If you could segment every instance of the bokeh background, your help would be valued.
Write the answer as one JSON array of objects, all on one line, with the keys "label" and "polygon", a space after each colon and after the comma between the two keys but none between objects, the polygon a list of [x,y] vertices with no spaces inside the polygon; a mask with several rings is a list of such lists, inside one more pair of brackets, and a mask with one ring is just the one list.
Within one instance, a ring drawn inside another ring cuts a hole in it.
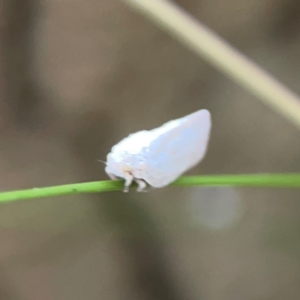
[{"label": "bokeh background", "polygon": [[[204,161],[188,174],[205,174],[279,172],[300,171],[300,145],[299,132],[295,127],[236,84],[232,82],[151,23],[117,0],[2,0],[0,10],[0,187],[1,191],[105,179],[104,166],[97,159],[105,160],[111,146],[130,133],[159,126],[163,123],[202,108],[210,109],[213,120],[213,129],[208,153]],[[0,300],[80,300],[84,299],[135,300],[237,300],[300,299],[300,193],[296,190],[280,189],[186,188],[170,187],[141,194],[133,192],[126,194],[118,192],[53,198],[4,204],[0,208]],[[199,19],[294,90],[300,94],[300,2],[296,0],[173,0]]]}]

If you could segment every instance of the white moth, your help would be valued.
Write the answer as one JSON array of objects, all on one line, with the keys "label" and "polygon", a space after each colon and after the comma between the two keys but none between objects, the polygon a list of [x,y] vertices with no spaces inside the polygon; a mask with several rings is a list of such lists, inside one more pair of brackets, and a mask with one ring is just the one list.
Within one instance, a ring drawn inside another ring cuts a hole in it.
[{"label": "white moth", "polygon": [[138,191],[145,191],[147,183],[153,187],[158,188],[166,186],[175,180],[185,172],[200,162],[205,155],[209,139],[211,126],[211,117],[209,111],[203,109],[181,118],[167,122],[160,127],[149,131],[145,130],[131,134],[112,147],[111,152],[107,155],[107,159],[105,171],[111,179],[115,180],[121,178],[125,178],[125,184],[124,191],[128,192],[130,186],[134,180],[138,185]]}]

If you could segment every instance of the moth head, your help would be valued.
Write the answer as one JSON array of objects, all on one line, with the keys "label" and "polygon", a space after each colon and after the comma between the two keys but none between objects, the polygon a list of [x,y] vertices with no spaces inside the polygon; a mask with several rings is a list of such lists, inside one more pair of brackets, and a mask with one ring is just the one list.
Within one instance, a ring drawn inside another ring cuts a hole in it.
[{"label": "moth head", "polygon": [[116,176],[122,178],[124,178],[124,175],[132,172],[132,168],[129,163],[123,160],[121,160],[114,156],[109,154],[107,157],[106,167],[105,169],[106,173],[115,175]]}]

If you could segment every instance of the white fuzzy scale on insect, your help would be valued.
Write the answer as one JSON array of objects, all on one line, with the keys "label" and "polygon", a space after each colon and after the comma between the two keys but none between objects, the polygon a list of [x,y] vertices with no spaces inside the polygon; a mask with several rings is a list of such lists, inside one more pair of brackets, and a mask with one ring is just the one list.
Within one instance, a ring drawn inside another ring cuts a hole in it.
[{"label": "white fuzzy scale on insect", "polygon": [[121,178],[125,179],[125,184],[124,191],[127,192],[132,182],[138,183],[138,191],[145,191],[147,184],[155,188],[160,188],[168,185],[175,180],[185,172],[200,162],[205,155],[210,135],[211,123],[211,117],[208,110],[203,109],[181,118],[170,121],[155,129],[149,131],[145,130],[131,134],[112,147],[111,151],[107,156],[106,168],[104,169],[110,178],[115,180]]}]

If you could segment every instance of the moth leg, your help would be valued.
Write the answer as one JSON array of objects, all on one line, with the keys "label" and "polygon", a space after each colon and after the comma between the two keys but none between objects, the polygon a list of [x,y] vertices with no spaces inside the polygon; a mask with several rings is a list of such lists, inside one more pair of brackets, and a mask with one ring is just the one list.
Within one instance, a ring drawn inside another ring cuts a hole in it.
[{"label": "moth leg", "polygon": [[129,188],[132,183],[134,179],[133,175],[129,173],[125,173],[124,175],[125,183],[123,192],[128,192],[129,190]]},{"label": "moth leg", "polygon": [[135,179],[135,181],[138,185],[137,191],[140,192],[147,192],[146,188],[147,186],[146,182],[144,180],[140,179]]},{"label": "moth leg", "polygon": [[111,173],[107,173],[107,174],[110,178],[110,179],[114,180],[118,180],[118,179],[115,175]]}]

